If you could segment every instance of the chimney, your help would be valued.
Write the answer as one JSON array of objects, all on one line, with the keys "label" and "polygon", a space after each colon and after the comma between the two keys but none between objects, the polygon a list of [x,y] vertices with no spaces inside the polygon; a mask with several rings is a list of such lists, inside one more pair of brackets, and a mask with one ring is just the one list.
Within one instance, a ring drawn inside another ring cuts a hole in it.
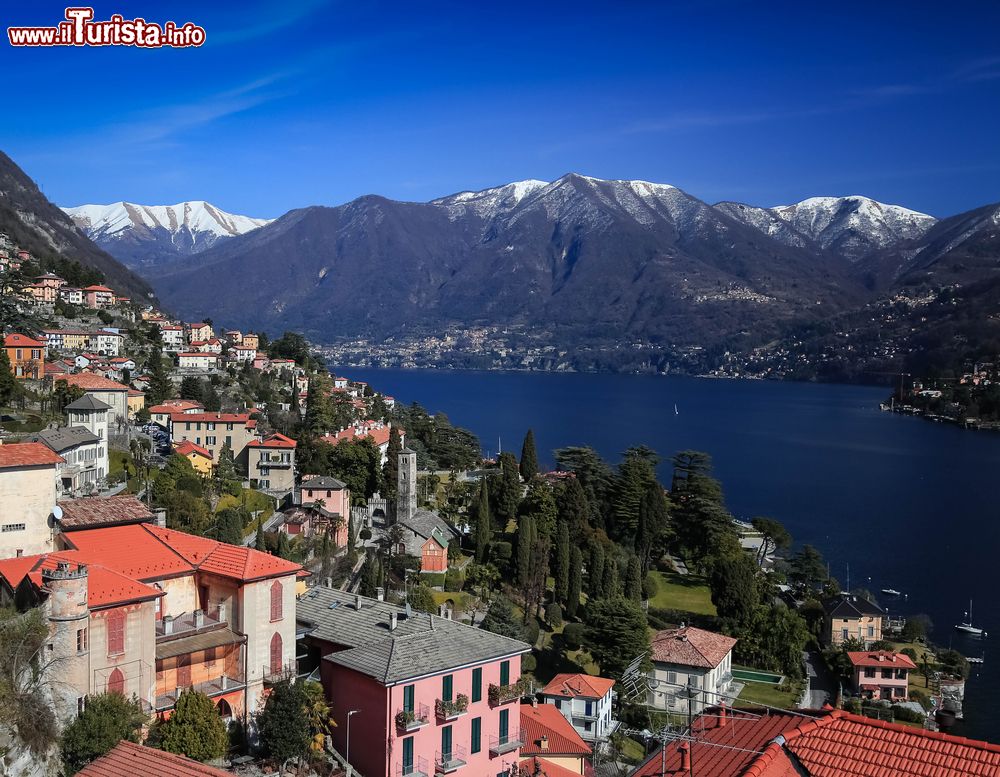
[{"label": "chimney", "polygon": [[680,744],[679,749],[678,747],[681,757],[681,770],[685,772],[690,772],[691,765],[690,754],[690,747],[688,743],[685,742]]},{"label": "chimney", "polygon": [[332,577],[327,577],[325,580],[325,587],[330,588],[334,587],[333,586],[333,581]]},{"label": "chimney", "polygon": [[362,608],[362,598],[360,594],[356,594],[355,601],[355,609],[359,612]]},{"label": "chimney", "polygon": [[728,722],[727,713],[727,707],[723,704],[719,709],[719,717],[718,728],[725,728]]},{"label": "chimney", "polygon": [[538,698],[533,696],[531,700],[531,704],[533,708],[537,708],[538,704]]},{"label": "chimney", "polygon": [[542,735],[539,741],[539,749],[543,751],[547,751],[549,747],[549,743],[547,735]]},{"label": "chimney", "polygon": [[389,625],[390,631],[394,631],[396,629],[398,620],[398,613],[394,611],[390,613],[390,620]]},{"label": "chimney", "polygon": [[379,602],[384,601],[384,587],[377,587],[376,592],[376,597]]},{"label": "chimney", "polygon": [[174,617],[170,615],[165,615],[162,617],[163,631],[165,635],[169,635],[173,633],[173,625]]},{"label": "chimney", "polygon": [[161,528],[166,528],[166,508],[157,508],[152,511],[154,518],[154,524]]},{"label": "chimney", "polygon": [[193,612],[193,623],[195,629],[200,629],[204,627],[204,610],[200,609],[195,609]]},{"label": "chimney", "polygon": [[217,618],[219,622],[227,622],[227,610],[225,602],[220,602],[217,607]]}]

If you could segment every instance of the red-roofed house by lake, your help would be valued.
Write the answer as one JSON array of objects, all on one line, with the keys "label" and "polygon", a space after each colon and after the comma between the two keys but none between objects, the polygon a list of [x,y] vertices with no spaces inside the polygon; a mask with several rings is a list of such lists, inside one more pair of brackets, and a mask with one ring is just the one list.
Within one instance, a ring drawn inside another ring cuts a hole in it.
[{"label": "red-roofed house by lake", "polygon": [[671,712],[687,714],[690,703],[692,712],[698,714],[707,706],[722,703],[722,699],[735,696],[731,671],[733,648],[738,640],[724,635],[689,626],[659,631],[652,639],[650,656],[653,667],[648,676],[649,689],[647,704]]},{"label": "red-roofed house by lake", "polygon": [[891,651],[851,651],[848,655],[853,671],[854,688],[862,697],[894,701],[905,701],[908,697],[909,673],[917,668],[909,656]]},{"label": "red-roofed house by lake", "polygon": [[572,674],[563,673],[555,676],[541,692],[544,702],[555,707],[567,720],[584,740],[591,742],[603,740],[610,736],[620,723],[612,718],[612,692],[614,680],[580,673]]},{"label": "red-roofed house by lake", "polygon": [[59,535],[57,551],[0,561],[0,605],[43,605],[55,625],[54,655],[68,657],[52,666],[62,689],[58,708],[63,719],[76,715],[78,699],[109,690],[137,696],[150,711],[168,715],[182,689],[194,687],[210,696],[224,718],[254,713],[266,685],[295,672],[295,593],[297,577],[304,573],[300,565],[246,547],[230,545],[146,523],[130,523],[102,528],[81,529]]}]

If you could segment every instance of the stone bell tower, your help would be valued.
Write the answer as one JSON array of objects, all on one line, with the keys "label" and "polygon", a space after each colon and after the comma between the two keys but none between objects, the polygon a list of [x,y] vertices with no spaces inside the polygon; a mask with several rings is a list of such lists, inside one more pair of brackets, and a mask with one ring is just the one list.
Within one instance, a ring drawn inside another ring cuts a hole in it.
[{"label": "stone bell tower", "polygon": [[41,575],[44,589],[48,595],[45,605],[45,611],[50,625],[52,650],[46,658],[49,665],[46,679],[51,690],[57,718],[62,725],[75,718],[78,712],[78,700],[90,692],[90,677],[88,581],[88,568],[82,564],[74,566],[65,561],[59,561],[55,569],[43,569]]},{"label": "stone bell tower", "polygon": [[396,521],[409,521],[417,511],[417,502],[416,485],[417,475],[416,452],[404,447],[399,454],[398,465],[396,515]]}]

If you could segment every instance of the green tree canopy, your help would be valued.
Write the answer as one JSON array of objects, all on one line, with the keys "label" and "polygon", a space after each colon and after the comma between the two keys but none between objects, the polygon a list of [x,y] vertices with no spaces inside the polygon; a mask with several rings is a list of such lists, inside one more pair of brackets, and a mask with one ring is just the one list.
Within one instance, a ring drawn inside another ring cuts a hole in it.
[{"label": "green tree canopy", "polygon": [[739,626],[749,623],[761,599],[758,580],[759,568],[749,555],[742,553],[734,556],[725,556],[716,558],[709,572],[708,580],[712,599],[719,616]]},{"label": "green tree canopy", "polygon": [[258,720],[262,744],[269,755],[281,763],[293,758],[300,758],[307,753],[312,739],[309,716],[306,709],[309,701],[300,684],[285,680],[274,685]]},{"label": "green tree canopy", "polygon": [[499,461],[501,473],[496,495],[496,508],[498,516],[506,522],[515,517],[521,499],[522,489],[518,469],[517,460],[511,452],[505,452],[500,455]]},{"label": "green tree canopy", "polygon": [[584,645],[601,668],[601,674],[618,680],[630,662],[639,656],[647,656],[650,645],[646,617],[637,603],[621,596],[601,599],[589,604],[584,632]]},{"label": "green tree canopy", "polygon": [[63,732],[61,743],[61,755],[67,773],[74,774],[88,764],[107,753],[123,740],[139,742],[141,730],[148,719],[136,698],[129,699],[117,692],[90,696],[83,711]]},{"label": "green tree canopy", "polygon": [[218,758],[225,754],[228,746],[228,737],[226,728],[211,699],[203,693],[190,689],[181,693],[170,717],[160,725],[158,731],[159,747],[163,750],[204,762]]},{"label": "green tree canopy", "polygon": [[516,618],[511,601],[503,596],[498,596],[491,604],[481,626],[485,630],[498,635],[519,639],[522,634],[522,627]]},{"label": "green tree canopy", "polygon": [[538,474],[539,470],[536,447],[534,437],[533,430],[529,428],[523,441],[519,469],[520,474],[525,482],[530,482],[534,476]]}]

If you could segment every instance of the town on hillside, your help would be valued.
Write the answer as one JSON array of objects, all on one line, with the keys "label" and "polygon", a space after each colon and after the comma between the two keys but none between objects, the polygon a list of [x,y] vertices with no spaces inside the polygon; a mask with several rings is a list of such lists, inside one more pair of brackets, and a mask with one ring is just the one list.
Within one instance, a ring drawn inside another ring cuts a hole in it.
[{"label": "town on hillside", "polygon": [[432,411],[331,371],[307,340],[292,331],[275,338],[214,322],[178,320],[149,301],[124,297],[72,261],[42,261],[0,236],[0,775],[360,775],[364,777],[632,775],[717,777],[858,774],[927,775],[1000,775],[1000,746],[954,735],[971,666],[966,656],[929,642],[927,618],[890,618],[886,602],[900,592],[842,588],[815,547],[795,545],[782,524],[766,517],[740,523],[727,511],[709,456],[691,450],[673,454],[671,482],[657,480],[660,456],[639,441],[612,464],[586,445],[555,450],[556,469],[542,468],[530,429],[520,451],[485,457],[476,436]]}]

